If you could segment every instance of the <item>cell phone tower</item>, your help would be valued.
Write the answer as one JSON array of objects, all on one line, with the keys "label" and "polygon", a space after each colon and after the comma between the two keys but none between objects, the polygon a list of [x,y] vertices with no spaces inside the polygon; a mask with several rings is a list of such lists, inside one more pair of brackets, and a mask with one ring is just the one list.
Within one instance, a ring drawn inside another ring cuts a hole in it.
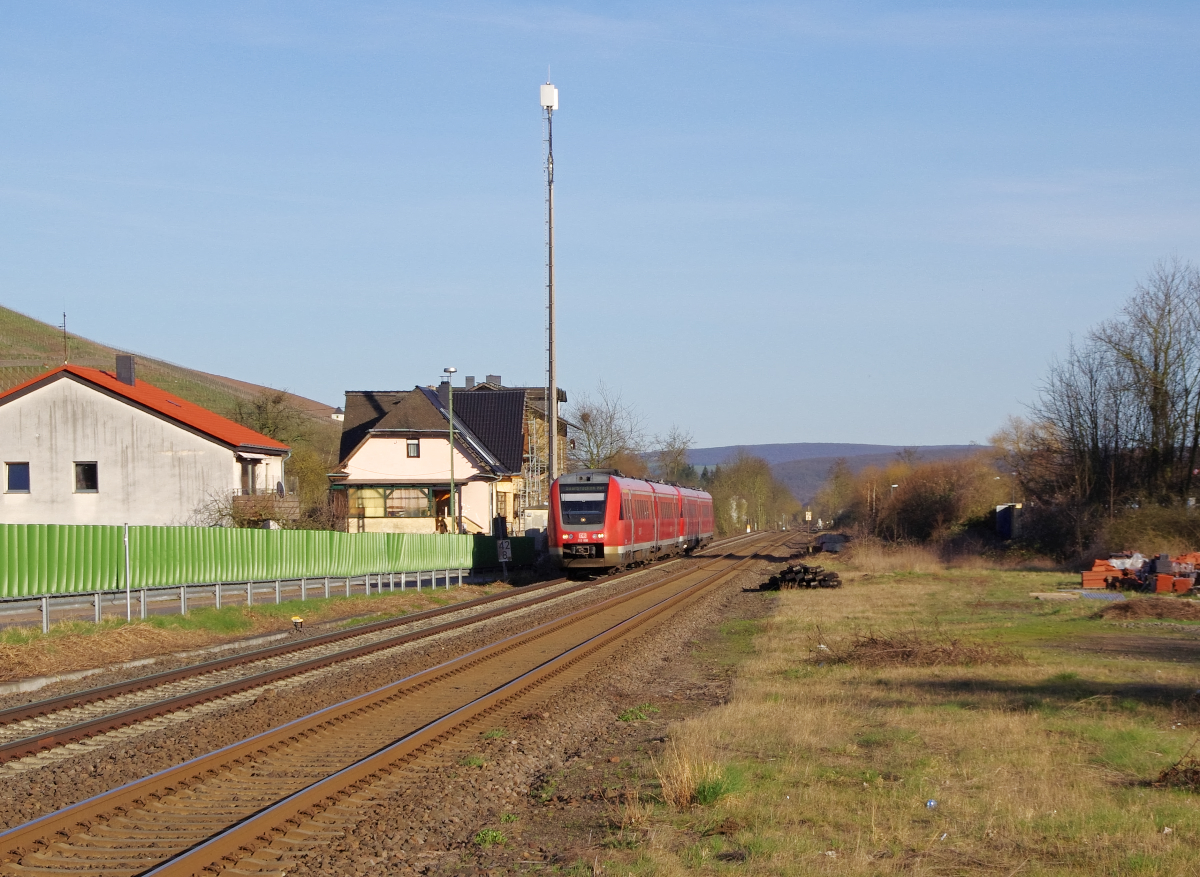
[{"label": "cell phone tower", "polygon": [[548,248],[547,271],[548,317],[548,382],[546,402],[546,411],[548,435],[548,479],[551,483],[560,472],[557,443],[558,425],[558,403],[556,369],[555,324],[554,224],[554,170],[552,124],[553,113],[559,108],[558,89],[548,82],[540,86],[540,104],[545,113],[547,153],[546,167],[547,183],[547,244]]}]

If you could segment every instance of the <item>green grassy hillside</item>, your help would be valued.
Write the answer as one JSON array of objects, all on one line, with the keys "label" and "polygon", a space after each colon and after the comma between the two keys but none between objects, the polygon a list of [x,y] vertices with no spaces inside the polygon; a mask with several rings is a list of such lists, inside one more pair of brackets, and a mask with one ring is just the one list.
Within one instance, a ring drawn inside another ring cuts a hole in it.
[{"label": "green grassy hillside", "polygon": [[[0,306],[0,392],[64,363],[63,333],[60,329]],[[250,400],[269,388],[191,369],[139,355],[137,366],[138,378],[223,415],[230,416],[237,402]],[[68,334],[68,354],[70,363],[113,371],[118,350],[76,335]],[[317,420],[328,424],[333,407],[317,401],[289,394],[294,405]]]}]

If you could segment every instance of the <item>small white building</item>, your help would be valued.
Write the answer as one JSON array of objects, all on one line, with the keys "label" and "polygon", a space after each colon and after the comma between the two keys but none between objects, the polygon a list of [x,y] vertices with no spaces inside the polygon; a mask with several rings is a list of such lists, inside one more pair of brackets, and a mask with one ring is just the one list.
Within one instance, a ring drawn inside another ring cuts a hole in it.
[{"label": "small white building", "polygon": [[236,496],[275,491],[284,483],[284,464],[291,451],[288,446],[136,378],[134,357],[119,355],[115,373],[66,364],[0,394],[0,446],[4,489],[0,496],[0,523],[178,525],[191,521],[207,506]]},{"label": "small white building", "polygon": [[[340,466],[329,478],[335,495],[343,498],[349,532],[454,532],[456,522],[450,520],[450,421],[448,404],[435,389],[418,387],[410,391],[347,391]],[[454,399],[454,484],[459,498],[462,528],[467,533],[491,533],[495,517],[510,520],[516,509],[515,494],[521,471],[525,397],[523,391],[487,394],[456,393]]]}]

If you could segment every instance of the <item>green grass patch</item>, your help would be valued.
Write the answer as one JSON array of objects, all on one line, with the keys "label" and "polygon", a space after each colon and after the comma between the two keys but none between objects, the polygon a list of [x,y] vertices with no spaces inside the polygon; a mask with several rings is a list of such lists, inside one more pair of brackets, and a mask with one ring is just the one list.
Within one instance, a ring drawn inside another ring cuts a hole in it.
[{"label": "green grass patch", "polygon": [[740,791],[745,785],[745,773],[740,767],[731,764],[723,766],[716,775],[701,780],[697,783],[694,796],[696,803],[702,806],[711,806],[725,796]]},{"label": "green grass patch", "polygon": [[476,834],[473,841],[479,846],[485,849],[492,846],[504,845],[507,841],[506,836],[500,831],[496,829],[483,829]]},{"label": "green grass patch", "polygon": [[648,720],[652,714],[656,714],[660,711],[651,704],[647,703],[625,710],[618,714],[618,720],[623,722],[640,721]]}]

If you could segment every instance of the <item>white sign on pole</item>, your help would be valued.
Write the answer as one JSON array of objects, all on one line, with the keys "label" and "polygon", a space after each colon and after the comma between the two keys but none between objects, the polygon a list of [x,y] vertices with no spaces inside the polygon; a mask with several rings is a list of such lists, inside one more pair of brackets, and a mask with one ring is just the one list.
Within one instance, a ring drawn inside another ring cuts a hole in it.
[{"label": "white sign on pole", "polygon": [[511,543],[509,539],[497,540],[497,548],[498,560],[503,563],[512,561]]}]

